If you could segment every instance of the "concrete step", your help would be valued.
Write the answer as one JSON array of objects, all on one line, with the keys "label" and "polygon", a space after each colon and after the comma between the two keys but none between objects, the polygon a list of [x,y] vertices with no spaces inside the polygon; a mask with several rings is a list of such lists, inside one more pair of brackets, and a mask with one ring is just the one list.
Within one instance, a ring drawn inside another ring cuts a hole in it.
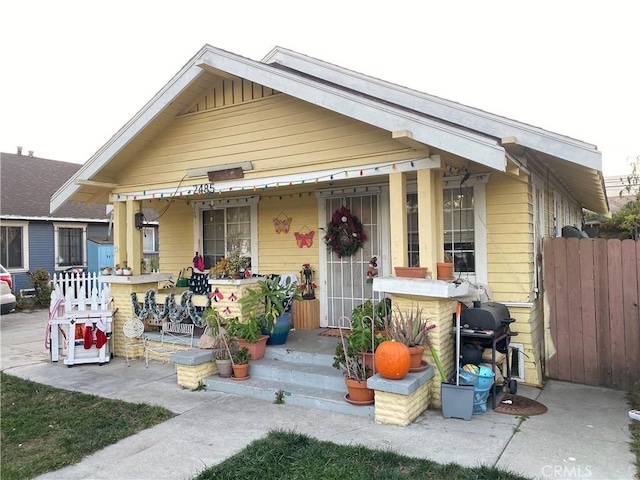
[{"label": "concrete step", "polygon": [[288,383],[319,388],[346,392],[343,375],[340,371],[330,366],[307,363],[302,361],[298,362],[269,358],[266,357],[258,361],[250,362],[251,375],[266,380]]},{"label": "concrete step", "polygon": [[207,377],[203,381],[208,390],[218,391],[257,398],[273,402],[278,391],[283,390],[285,404],[372,418],[374,417],[374,405],[359,406],[348,403],[345,398],[347,391],[342,373],[333,367],[333,354],[325,353],[332,350],[323,349],[324,354],[317,351],[312,353],[295,349],[285,344],[281,346],[267,346],[264,358],[257,361],[251,361],[249,371],[250,378],[242,381],[216,376]]},{"label": "concrete step", "polygon": [[358,406],[350,404],[345,400],[346,390],[343,383],[344,391],[333,390],[262,378],[253,375],[253,369],[255,365],[251,365],[249,370],[250,378],[242,381],[238,381],[231,378],[222,378],[218,376],[206,377],[203,382],[208,390],[218,391],[256,398],[271,402],[275,401],[276,393],[281,389],[284,393],[284,404],[292,405],[339,413],[374,418],[374,405]]}]

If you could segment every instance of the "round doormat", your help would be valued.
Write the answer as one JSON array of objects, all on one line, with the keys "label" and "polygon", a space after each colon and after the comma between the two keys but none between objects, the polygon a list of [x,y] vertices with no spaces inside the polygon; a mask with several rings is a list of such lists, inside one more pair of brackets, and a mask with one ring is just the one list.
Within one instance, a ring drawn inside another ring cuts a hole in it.
[{"label": "round doormat", "polygon": [[544,405],[534,400],[513,394],[506,393],[498,404],[494,410],[494,412],[512,415],[526,415],[530,416],[543,414],[547,412],[547,407]]}]

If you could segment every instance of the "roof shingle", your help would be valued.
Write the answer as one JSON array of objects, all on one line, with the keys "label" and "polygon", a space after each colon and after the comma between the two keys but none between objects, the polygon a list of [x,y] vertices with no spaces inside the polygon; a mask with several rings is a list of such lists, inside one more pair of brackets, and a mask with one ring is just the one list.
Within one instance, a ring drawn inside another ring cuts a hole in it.
[{"label": "roof shingle", "polygon": [[5,217],[31,218],[36,217],[54,219],[96,219],[105,220],[109,218],[104,205],[96,205],[90,206],[83,203],[70,201],[65,203],[54,215],[50,214],[50,204],[51,196],[68,180],[79,170],[81,164],[46,159],[17,154],[0,153],[0,216]]}]

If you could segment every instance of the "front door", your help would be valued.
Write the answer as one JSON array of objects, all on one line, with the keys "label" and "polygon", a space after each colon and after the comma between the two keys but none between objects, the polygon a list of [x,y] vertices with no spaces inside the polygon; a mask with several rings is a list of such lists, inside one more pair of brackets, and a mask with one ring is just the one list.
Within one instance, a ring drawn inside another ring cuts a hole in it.
[{"label": "front door", "polygon": [[360,195],[346,196],[324,199],[324,216],[325,224],[330,223],[333,212],[344,206],[350,210],[351,214],[358,217],[365,231],[367,238],[362,247],[352,256],[339,258],[334,252],[327,252],[325,261],[326,271],[326,318],[327,326],[332,327],[341,326],[339,321],[342,316],[351,317],[352,309],[368,300],[374,300],[372,284],[367,282],[366,274],[370,260],[374,256],[380,257],[380,249],[381,245],[379,192]]}]

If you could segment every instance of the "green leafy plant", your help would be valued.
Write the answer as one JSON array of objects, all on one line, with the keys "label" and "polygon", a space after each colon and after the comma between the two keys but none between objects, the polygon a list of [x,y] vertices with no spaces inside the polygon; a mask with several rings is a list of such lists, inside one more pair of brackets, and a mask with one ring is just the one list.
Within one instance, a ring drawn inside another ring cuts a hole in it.
[{"label": "green leafy plant", "polygon": [[234,317],[228,321],[226,328],[228,334],[234,337],[253,343],[257,342],[261,334],[262,327],[260,319],[256,316],[250,315],[241,322],[238,317]]},{"label": "green leafy plant", "polygon": [[41,268],[33,272],[29,272],[29,281],[35,290],[35,295],[34,302],[35,306],[43,308],[49,307],[51,295],[51,278],[49,272],[46,270]]},{"label": "green leafy plant", "polygon": [[239,248],[235,248],[231,253],[229,257],[229,263],[232,270],[232,274],[238,274],[245,271],[249,265],[250,259],[244,256],[242,250]]},{"label": "green leafy plant", "polygon": [[340,334],[341,340],[336,346],[334,358],[333,367],[342,371],[345,377],[353,380],[362,381],[367,379],[369,375],[368,374],[367,368],[358,352],[353,345],[349,344],[348,332],[345,336],[344,331],[348,329],[340,328]]},{"label": "green leafy plant", "polygon": [[198,391],[206,391],[206,386],[202,380],[199,380],[197,385],[193,388],[190,390],[195,392]]},{"label": "green leafy plant", "polygon": [[273,403],[276,404],[282,404],[286,403],[284,401],[285,391],[281,389],[275,392],[275,399]]},{"label": "green leafy plant", "polygon": [[351,321],[354,326],[360,326],[366,318],[366,322],[370,327],[371,319],[373,319],[376,330],[384,330],[385,326],[385,320],[390,316],[392,309],[392,303],[390,298],[385,298],[374,306],[372,300],[367,300],[362,304],[353,309],[351,317]]},{"label": "green leafy plant", "polygon": [[232,360],[233,364],[236,364],[240,365],[244,364],[248,364],[250,359],[251,355],[247,347],[243,347],[239,349],[233,354]]},{"label": "green leafy plant", "polygon": [[285,312],[287,300],[302,300],[302,293],[297,283],[288,278],[284,283],[280,282],[279,277],[268,277],[257,281],[256,285],[249,288],[244,296],[238,300],[242,307],[243,313],[249,317],[256,317],[266,330],[273,331],[276,320]]}]

